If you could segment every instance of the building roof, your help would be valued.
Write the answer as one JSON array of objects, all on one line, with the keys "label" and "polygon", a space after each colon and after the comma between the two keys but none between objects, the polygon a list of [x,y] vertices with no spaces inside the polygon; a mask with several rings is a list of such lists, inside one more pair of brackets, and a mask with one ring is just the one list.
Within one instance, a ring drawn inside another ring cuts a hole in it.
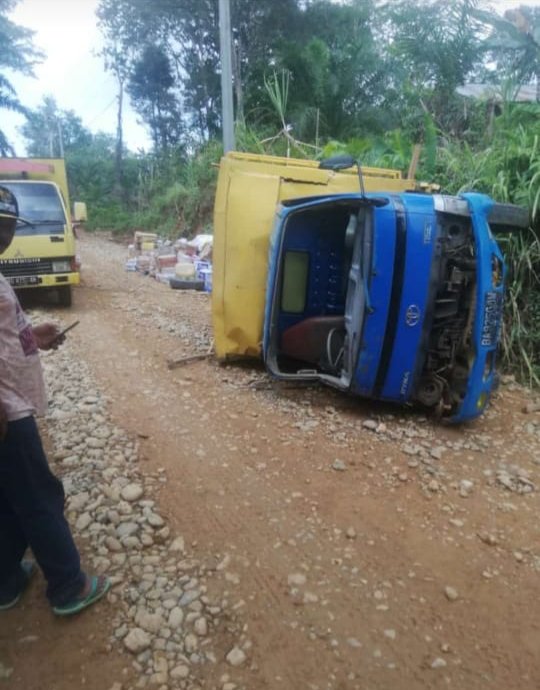
[{"label": "building roof", "polygon": [[[457,92],[462,96],[480,99],[486,99],[500,101],[504,100],[501,86],[496,84],[470,83],[461,86],[457,88]],[[510,99],[515,102],[536,102],[537,98],[537,88],[536,84],[527,84],[520,87],[515,91]]]}]

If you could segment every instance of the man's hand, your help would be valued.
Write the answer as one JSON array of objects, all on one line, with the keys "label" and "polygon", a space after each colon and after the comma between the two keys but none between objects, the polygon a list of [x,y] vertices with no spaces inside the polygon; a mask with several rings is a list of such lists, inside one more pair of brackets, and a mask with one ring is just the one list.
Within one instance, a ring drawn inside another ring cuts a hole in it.
[{"label": "man's hand", "polygon": [[64,336],[60,335],[60,330],[55,324],[49,322],[33,327],[33,333],[39,349],[46,350],[55,349],[64,342],[65,338]]},{"label": "man's hand", "polygon": [[0,442],[4,441],[7,433],[8,421],[7,414],[4,407],[0,402]]}]

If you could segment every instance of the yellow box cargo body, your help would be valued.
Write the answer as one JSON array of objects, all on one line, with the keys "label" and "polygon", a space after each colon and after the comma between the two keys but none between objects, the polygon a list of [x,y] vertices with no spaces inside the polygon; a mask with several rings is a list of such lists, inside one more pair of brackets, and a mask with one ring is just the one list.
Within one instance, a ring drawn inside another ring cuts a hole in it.
[{"label": "yellow box cargo body", "polygon": [[[259,356],[261,352],[267,280],[269,243],[277,208],[280,202],[289,199],[343,193],[359,193],[359,179],[355,169],[337,172],[320,169],[318,162],[232,152],[221,159],[214,211],[213,285],[213,321],[216,356],[222,359],[241,356]],[[366,191],[402,192],[414,188],[414,180],[404,179],[399,171],[375,168],[362,168]]]},{"label": "yellow box cargo body", "polygon": [[75,240],[70,209],[65,163],[63,159],[39,159],[1,158],[0,163],[0,184],[10,189],[17,198],[20,218],[14,240],[0,260],[0,271],[15,288],[53,288],[57,291],[60,303],[66,306],[71,305],[71,286],[79,284],[80,278],[75,256]]}]

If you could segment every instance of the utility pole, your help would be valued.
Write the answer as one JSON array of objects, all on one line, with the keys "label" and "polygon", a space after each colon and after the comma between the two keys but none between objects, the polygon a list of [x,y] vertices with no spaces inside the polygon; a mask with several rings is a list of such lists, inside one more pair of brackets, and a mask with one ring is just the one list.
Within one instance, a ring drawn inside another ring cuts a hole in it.
[{"label": "utility pole", "polygon": [[219,0],[220,43],[221,63],[222,118],[224,153],[235,149],[234,120],[233,95],[232,62],[232,45],[230,11],[230,0]]}]

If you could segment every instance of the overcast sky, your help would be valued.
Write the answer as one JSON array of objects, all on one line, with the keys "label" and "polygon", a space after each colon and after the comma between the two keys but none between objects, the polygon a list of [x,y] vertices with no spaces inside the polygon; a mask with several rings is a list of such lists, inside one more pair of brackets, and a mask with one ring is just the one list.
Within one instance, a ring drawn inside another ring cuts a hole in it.
[{"label": "overcast sky", "polygon": [[[102,58],[96,57],[103,43],[96,25],[95,11],[99,0],[20,0],[11,16],[14,22],[35,31],[34,43],[46,54],[46,60],[35,68],[36,79],[13,74],[10,78],[21,102],[31,109],[41,102],[44,95],[50,94],[55,97],[60,108],[75,111],[87,127],[94,131],[100,130],[114,135],[116,127],[116,86],[114,78],[104,70]],[[150,141],[144,128],[137,124],[137,117],[128,105],[125,112],[124,130],[126,143],[130,149],[150,148]],[[2,128],[14,144],[18,155],[24,155],[24,144],[16,132],[23,122],[23,117],[2,111]],[[540,6],[540,0],[495,0],[490,3],[500,11],[523,4]]]},{"label": "overcast sky", "polygon": [[[104,70],[103,61],[97,54],[102,46],[101,36],[96,24],[95,11],[99,0],[21,0],[10,17],[15,23],[35,31],[34,44],[46,54],[46,60],[35,68],[36,79],[13,74],[10,78],[21,102],[31,108],[39,104],[44,95],[51,94],[55,97],[60,108],[75,111],[85,125],[93,131],[99,130],[114,134],[116,129],[116,101],[117,87],[114,77]],[[150,141],[144,128],[137,124],[137,117],[128,104],[125,113],[124,127],[126,143],[130,149],[149,148]],[[16,147],[17,155],[25,154],[21,138],[17,136],[16,131],[24,121],[23,117],[2,111],[2,128]]]}]

